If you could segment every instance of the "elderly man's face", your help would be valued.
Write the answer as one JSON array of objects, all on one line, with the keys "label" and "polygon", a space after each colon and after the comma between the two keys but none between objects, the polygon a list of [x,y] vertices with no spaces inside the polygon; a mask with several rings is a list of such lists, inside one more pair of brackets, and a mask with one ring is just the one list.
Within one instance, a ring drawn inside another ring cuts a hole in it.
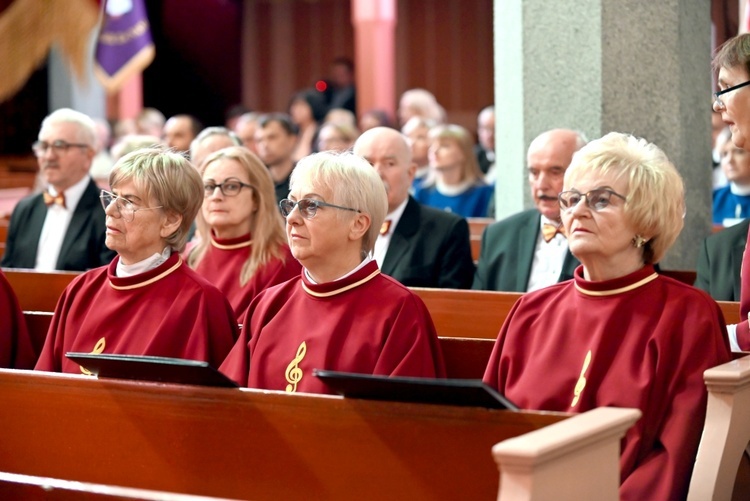
[{"label": "elderly man's face", "polygon": [[75,184],[88,174],[94,154],[93,147],[85,147],[71,146],[66,149],[49,146],[59,141],[69,144],[82,144],[79,127],[77,124],[69,122],[52,123],[43,128],[38,135],[38,140],[48,145],[46,151],[37,155],[37,159],[41,173],[47,183],[55,187],[58,192],[63,191]]},{"label": "elderly man's face", "polygon": [[530,187],[535,204],[540,213],[551,220],[557,221],[560,217],[559,205],[557,196],[562,190],[565,171],[570,163],[576,146],[576,142],[574,134],[567,131],[552,131],[536,138],[529,147],[527,158]]},{"label": "elderly man's face", "polygon": [[[718,106],[714,103],[714,110],[721,113],[722,120],[730,127],[734,144],[741,148],[750,149],[750,102],[750,86],[745,86],[721,95],[720,99],[724,106]],[[747,82],[750,78],[744,67],[739,66],[731,68],[721,68],[718,77],[719,90],[723,90]]]},{"label": "elderly man's face", "polygon": [[355,154],[364,157],[376,170],[384,184],[388,199],[388,212],[392,212],[407,198],[409,190],[412,184],[416,170],[416,166],[410,159],[410,148],[402,136],[395,129],[377,128],[368,131],[359,138],[355,143],[353,150]]}]

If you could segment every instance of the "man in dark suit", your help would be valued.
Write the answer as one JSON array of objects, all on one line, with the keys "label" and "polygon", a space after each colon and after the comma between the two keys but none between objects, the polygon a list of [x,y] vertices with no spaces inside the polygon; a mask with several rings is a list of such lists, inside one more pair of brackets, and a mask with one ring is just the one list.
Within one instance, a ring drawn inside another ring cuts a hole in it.
[{"label": "man in dark suit", "polygon": [[704,239],[700,250],[696,269],[697,273],[695,286],[709,293],[714,300],[721,301],[740,301],[740,272],[750,223],[750,219],[746,219],[738,224],[725,229]]},{"label": "man in dark suit", "polygon": [[478,115],[477,122],[477,129],[478,143],[474,149],[480,169],[487,178],[487,182],[494,182],[496,175],[494,171],[495,167],[495,110],[493,104],[482,109]]},{"label": "man in dark suit", "polygon": [[472,289],[518,292],[532,291],[571,278],[579,263],[569,251],[560,220],[560,209],[557,195],[562,190],[564,173],[571,161],[573,154],[586,143],[582,135],[573,130],[556,129],[543,133],[532,141],[527,153],[529,180],[535,208],[513,215],[486,228],[483,235],[480,255]]},{"label": "man in dark suit", "polygon": [[255,136],[255,142],[258,156],[268,168],[274,183],[277,202],[288,197],[289,193],[289,181],[291,173],[295,166],[293,155],[298,138],[298,128],[292,121],[290,115],[283,113],[269,113],[259,118]]},{"label": "man in dark suit", "polygon": [[64,108],[51,113],[42,123],[37,142],[32,146],[38,160],[41,175],[47,185],[46,192],[25,197],[15,207],[11,217],[5,252],[0,264],[4,267],[25,268],[34,268],[41,271],[64,270],[80,271],[108,264],[116,253],[105,247],[105,214],[99,198],[100,191],[88,173],[95,153],[95,125],[91,118],[79,112]]},{"label": "man in dark suit", "polygon": [[443,288],[470,288],[474,268],[471,253],[468,223],[462,217],[421,205],[409,195],[416,168],[407,138],[397,130],[385,127],[376,127],[365,132],[357,140],[353,149],[354,153],[365,158],[375,167],[384,183],[388,198],[388,213],[375,245],[374,256],[383,272],[407,286]]}]

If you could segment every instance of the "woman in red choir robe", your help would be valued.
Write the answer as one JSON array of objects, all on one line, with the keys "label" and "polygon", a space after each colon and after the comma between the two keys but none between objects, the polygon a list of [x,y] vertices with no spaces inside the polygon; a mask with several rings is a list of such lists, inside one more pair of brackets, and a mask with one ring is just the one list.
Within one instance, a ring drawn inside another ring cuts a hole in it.
[{"label": "woman in red choir robe", "polygon": [[219,290],[184,264],[177,250],[184,246],[190,226],[203,201],[201,176],[183,156],[168,150],[153,148],[137,150],[118,160],[110,175],[109,182],[113,192],[102,191],[101,200],[106,212],[106,246],[119,254],[109,265],[91,270],[76,278],[66,289],[58,302],[42,352],[36,366],[37,370],[83,373],[87,372],[64,356],[66,352],[81,352],[162,356],[206,361],[218,367],[237,338],[237,326],[230,304]]},{"label": "woman in red choir robe", "polygon": [[[745,150],[750,149],[750,34],[745,33],[728,40],[719,50],[713,60],[713,68],[718,71],[718,83],[719,91],[714,95],[713,112],[720,113],[723,121],[730,126],[734,145]],[[750,312],[750,273],[741,272],[740,295],[740,324],[728,326],[730,343],[734,351],[750,351],[750,326],[748,322],[748,312]],[[741,271],[750,269],[750,253],[748,249],[750,242],[750,232],[743,256]]]},{"label": "woman in red choir robe", "polygon": [[660,149],[644,140],[612,132],[577,151],[565,174],[564,189],[560,194],[561,215],[571,251],[581,262],[573,279],[523,296],[515,305],[501,329],[483,379],[524,409],[582,412],[601,406],[639,408],[643,416],[627,433],[622,443],[620,497],[624,500],[670,500],[685,499],[706,412],[707,393],[703,381],[703,372],[730,359],[722,314],[715,302],[704,292],[656,273],[653,264],[659,261],[681,232],[685,210],[683,184],[678,172]]},{"label": "woman in red choir robe", "polygon": [[36,361],[36,355],[30,339],[25,321],[16,296],[9,282],[0,269],[0,368],[32,369]]},{"label": "woman in red choir robe", "polygon": [[228,298],[238,320],[258,293],[268,287],[299,276],[302,266],[292,256],[286,241],[283,228],[283,221],[276,203],[274,185],[267,168],[254,154],[242,147],[233,147],[220,150],[207,158],[201,165],[205,198],[197,219],[199,234],[207,236],[190,252],[188,263],[196,272],[218,287]]},{"label": "woman in red choir robe", "polygon": [[370,254],[387,210],[387,199],[384,186],[374,169],[363,159],[350,153],[323,152],[306,157],[299,162],[292,173],[289,198],[279,202],[286,220],[286,232],[292,253],[304,268],[299,277],[261,292],[251,303],[244,318],[241,336],[221,367],[223,372],[243,386],[292,392],[333,393],[311,373],[316,368],[369,374],[426,377],[444,377],[444,365],[433,323],[425,306],[419,298],[407,288],[381,273]]}]

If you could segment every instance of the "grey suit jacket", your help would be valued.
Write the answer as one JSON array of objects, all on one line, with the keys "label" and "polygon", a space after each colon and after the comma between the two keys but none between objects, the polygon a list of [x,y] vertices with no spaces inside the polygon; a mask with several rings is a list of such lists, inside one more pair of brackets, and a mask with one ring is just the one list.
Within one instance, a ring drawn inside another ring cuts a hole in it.
[{"label": "grey suit jacket", "polygon": [[394,231],[383,262],[382,272],[394,278],[406,286],[466,289],[470,288],[474,270],[470,244],[469,230],[467,221],[459,216],[421,205],[410,196],[405,209]]},{"label": "grey suit jacket", "polygon": [[[83,271],[108,264],[116,254],[105,246],[105,215],[99,197],[100,190],[91,178],[73,214],[64,238],[56,266],[57,270]],[[15,207],[11,216],[5,252],[0,265],[4,267],[21,268],[35,268],[38,245],[47,210],[41,193],[23,198]]]},{"label": "grey suit jacket", "polygon": [[750,218],[744,221],[705,238],[700,249],[696,270],[697,274],[695,286],[707,292],[716,301],[740,301],[740,273],[750,222]]},{"label": "grey suit jacket", "polygon": [[[488,226],[483,232],[481,251],[472,287],[473,289],[515,292],[526,292],[531,272],[536,244],[541,225],[541,215],[535,208],[511,216]],[[558,282],[571,279],[576,267],[581,263],[567,250]]]}]

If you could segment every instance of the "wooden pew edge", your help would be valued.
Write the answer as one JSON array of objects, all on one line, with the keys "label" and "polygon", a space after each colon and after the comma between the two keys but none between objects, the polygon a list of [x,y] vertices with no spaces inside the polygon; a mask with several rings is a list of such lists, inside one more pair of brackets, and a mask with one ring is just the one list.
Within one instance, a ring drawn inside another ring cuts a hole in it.
[{"label": "wooden pew edge", "polygon": [[[603,407],[586,412],[549,426],[496,444],[491,451],[500,471],[499,501],[528,501],[540,499],[559,499],[563,500],[584,499],[618,500],[620,440],[626,432],[641,416],[640,410]],[[588,481],[570,482],[570,478],[578,478],[583,470]]]},{"label": "wooden pew edge", "polygon": [[116,499],[133,499],[149,501],[232,501],[228,498],[219,498],[152,490],[75,481],[4,472],[0,472],[0,492],[4,492],[4,487],[11,485],[28,488],[23,491],[26,495],[33,495],[32,492],[41,496],[62,499],[59,493],[64,492],[72,499],[76,497],[75,493],[84,494],[96,494],[103,499],[111,498]]},{"label": "wooden pew edge", "polygon": [[702,435],[690,484],[688,496],[688,501],[697,501],[706,499],[725,500],[731,499],[738,467],[744,451],[750,439],[750,355],[707,370],[703,373],[708,392],[707,411]]}]

